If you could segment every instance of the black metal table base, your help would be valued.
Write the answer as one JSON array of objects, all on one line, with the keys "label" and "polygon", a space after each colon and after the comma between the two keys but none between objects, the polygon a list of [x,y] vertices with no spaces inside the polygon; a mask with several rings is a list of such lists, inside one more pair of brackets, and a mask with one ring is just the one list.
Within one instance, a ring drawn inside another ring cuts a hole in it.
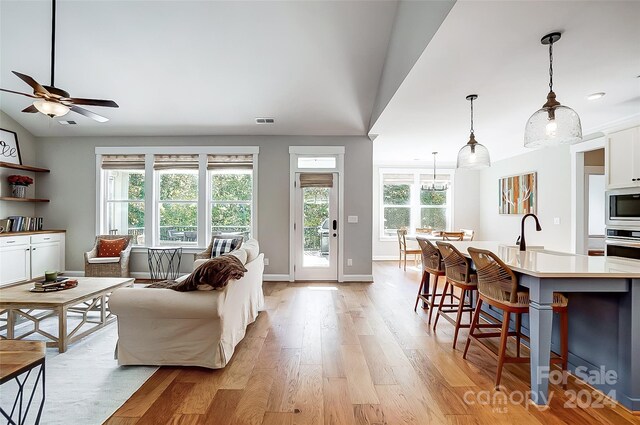
[{"label": "black metal table base", "polygon": [[176,279],[179,275],[181,261],[182,249],[181,247],[173,248],[148,248],[148,263],[151,280],[155,281],[160,280]]},{"label": "black metal table base", "polygon": [[[18,383],[18,391],[9,415],[2,406],[0,412],[7,421],[7,425],[25,425],[32,402],[38,388],[38,383],[41,382],[42,392],[42,399],[39,406],[37,415],[34,424],[39,424],[45,401],[45,363],[43,359],[38,370],[35,382],[32,389],[26,406],[24,406],[24,399],[25,385],[30,375],[35,369],[35,367],[13,378]],[[25,375],[21,382],[20,375]],[[17,422],[14,417],[17,413]]]}]

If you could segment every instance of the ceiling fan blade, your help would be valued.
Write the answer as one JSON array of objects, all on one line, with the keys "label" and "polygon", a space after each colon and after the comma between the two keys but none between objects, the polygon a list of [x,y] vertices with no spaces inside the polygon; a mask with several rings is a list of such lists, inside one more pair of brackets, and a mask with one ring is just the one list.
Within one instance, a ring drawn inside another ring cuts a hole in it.
[{"label": "ceiling fan blade", "polygon": [[62,101],[69,102],[78,105],[88,105],[105,107],[109,107],[118,108],[119,106],[117,103],[111,100],[88,99],[78,98],[67,98]]},{"label": "ceiling fan blade", "polygon": [[47,89],[46,89],[31,77],[27,75],[19,73],[15,71],[12,71],[13,73],[33,88],[36,93],[41,93],[43,94],[50,95],[50,94]]},{"label": "ceiling fan blade", "polygon": [[25,96],[32,98],[38,98],[38,97],[33,95],[20,92],[0,88],[0,91],[16,94],[17,94]]},{"label": "ceiling fan blade", "polygon": [[39,112],[35,106],[33,105],[31,105],[29,106],[21,111],[21,112],[30,113],[35,113]]},{"label": "ceiling fan blade", "polygon": [[109,121],[109,119],[100,115],[94,113],[90,111],[79,107],[74,105],[70,105],[72,106],[69,106],[71,110],[75,112],[90,118],[93,119],[98,122],[105,122]]}]

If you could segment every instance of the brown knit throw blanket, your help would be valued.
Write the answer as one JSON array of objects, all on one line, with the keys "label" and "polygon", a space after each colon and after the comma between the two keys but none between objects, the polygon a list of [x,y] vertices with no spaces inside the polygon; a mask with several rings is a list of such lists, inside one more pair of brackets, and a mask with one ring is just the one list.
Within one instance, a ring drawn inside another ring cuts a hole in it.
[{"label": "brown knit throw blanket", "polygon": [[153,283],[146,288],[165,288],[183,292],[188,291],[203,290],[222,289],[227,286],[231,278],[237,280],[242,278],[247,270],[239,259],[232,255],[225,254],[211,259],[201,265],[186,279],[180,283],[170,280]]}]

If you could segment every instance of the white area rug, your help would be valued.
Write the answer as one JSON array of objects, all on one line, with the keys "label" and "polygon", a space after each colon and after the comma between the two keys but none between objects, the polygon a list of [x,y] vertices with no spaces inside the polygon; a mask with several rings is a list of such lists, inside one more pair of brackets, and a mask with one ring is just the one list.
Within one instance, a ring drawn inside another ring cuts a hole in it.
[{"label": "white area rug", "polygon": [[[117,339],[117,324],[113,323],[103,329],[71,345],[66,353],[60,354],[53,348],[47,348],[46,367],[46,399],[40,423],[44,425],[100,425],[107,419],[156,371],[158,367],[119,366],[114,358],[114,351]],[[17,391],[17,384],[13,381],[0,386],[0,402],[5,410],[10,410]],[[27,423],[34,423],[40,401],[41,392],[39,388],[29,411]],[[30,395],[35,375],[33,371],[25,390],[25,398]]]}]

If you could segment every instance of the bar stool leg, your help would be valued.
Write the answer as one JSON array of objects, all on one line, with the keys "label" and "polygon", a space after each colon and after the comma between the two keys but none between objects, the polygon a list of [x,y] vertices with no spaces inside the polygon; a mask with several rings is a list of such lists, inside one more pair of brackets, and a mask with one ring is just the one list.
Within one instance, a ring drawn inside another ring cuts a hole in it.
[{"label": "bar stool leg", "polygon": [[443,294],[441,297],[436,316],[434,323],[433,330],[435,331],[436,329],[438,320],[441,313],[439,312],[442,310],[444,303],[445,297],[444,293],[445,295],[449,287],[449,283],[446,279]]},{"label": "bar stool leg", "polygon": [[[421,282],[418,290],[418,294],[416,298],[416,302],[414,308],[414,312],[418,311],[417,310],[417,307],[420,299],[420,295],[428,295],[429,291],[429,286],[430,274],[429,274],[425,271],[423,271]],[[426,292],[425,289],[425,285],[426,287]]]},{"label": "bar stool leg", "polygon": [[435,304],[435,297],[437,294],[437,289],[439,281],[439,276],[435,275],[433,275],[434,279],[434,282],[432,294],[430,298],[430,308],[428,320],[428,325],[430,325]]},{"label": "bar stool leg", "polygon": [[461,321],[463,311],[465,304],[465,295],[467,291],[463,288],[461,291],[460,301],[458,305],[458,308],[456,320],[453,341],[453,349],[455,349]]},{"label": "bar stool leg", "polygon": [[470,328],[465,347],[463,354],[463,359],[466,359],[467,354],[470,344],[473,335],[475,335],[474,332],[479,321],[480,312],[482,304],[482,300],[478,296],[478,299],[472,322]]},{"label": "bar stool leg", "polygon": [[510,313],[504,310],[503,315],[503,320],[501,334],[500,349],[499,347],[498,361],[496,379],[496,383],[495,388],[498,389],[499,387],[504,362],[506,351],[507,342],[509,326],[510,318]]}]

